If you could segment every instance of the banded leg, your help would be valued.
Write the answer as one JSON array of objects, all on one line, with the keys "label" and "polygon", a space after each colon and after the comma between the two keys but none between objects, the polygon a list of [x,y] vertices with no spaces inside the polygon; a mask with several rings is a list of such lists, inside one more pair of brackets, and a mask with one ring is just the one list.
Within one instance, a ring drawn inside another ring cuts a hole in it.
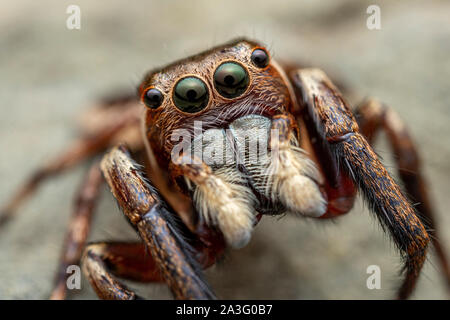
[{"label": "banded leg", "polygon": [[123,130],[133,126],[139,125],[139,118],[135,108],[127,108],[127,112],[123,112],[123,116],[112,123],[103,127],[101,131],[97,132],[95,136],[89,136],[83,137],[71,143],[65,151],[34,172],[5,205],[0,208],[0,227],[13,217],[21,204],[35,192],[41,183],[53,176],[57,175],[70,168],[80,163],[90,157],[104,150],[110,145],[112,140],[119,135]]},{"label": "banded leg", "polygon": [[86,177],[84,182],[79,190],[75,200],[75,206],[62,251],[61,261],[58,267],[55,282],[55,286],[50,299],[55,300],[65,299],[67,291],[66,286],[67,275],[66,271],[68,266],[73,265],[78,265],[83,251],[90,228],[92,215],[95,208],[103,178],[100,171],[99,163],[95,162],[91,167]]},{"label": "banded leg", "polygon": [[[215,297],[202,276],[201,265],[211,265],[214,261],[215,255],[202,247],[194,247],[185,240],[189,235],[188,230],[181,225],[178,217],[169,211],[153,187],[142,177],[138,167],[130,158],[128,152],[122,147],[115,147],[104,158],[101,164],[101,168],[112,192],[126,216],[139,233],[167,284],[177,299],[210,299]],[[101,279],[93,283],[94,287],[98,285],[106,290],[103,286],[111,286],[119,289],[118,293],[110,297],[119,299],[131,297],[130,293],[123,288],[119,283],[114,282],[110,284],[103,283]],[[92,277],[92,270],[84,266],[88,276]],[[101,272],[107,272],[102,267]],[[84,259],[84,265],[88,261]]]},{"label": "banded leg", "polygon": [[323,141],[323,147],[329,150],[340,167],[348,173],[362,192],[383,227],[387,229],[405,259],[405,279],[399,290],[398,298],[405,299],[411,294],[415,286],[426,257],[426,251],[429,240],[428,234],[424,226],[407,199],[402,193],[400,188],[391,177],[359,130],[358,126],[350,110],[337,89],[322,71],[315,69],[302,69],[291,74],[298,98],[304,113],[314,124],[312,136],[318,136]]},{"label": "banded leg", "polygon": [[385,131],[394,154],[399,175],[403,183],[409,197],[413,203],[418,203],[415,207],[422,222],[427,228],[428,232],[431,236],[434,247],[449,288],[450,288],[450,266],[444,249],[441,244],[439,239],[434,211],[429,196],[427,183],[422,173],[420,157],[416,147],[404,123],[392,109],[387,107],[376,100],[370,99],[356,109],[356,117],[362,134],[367,138],[368,142],[372,145],[377,133],[381,130]]}]

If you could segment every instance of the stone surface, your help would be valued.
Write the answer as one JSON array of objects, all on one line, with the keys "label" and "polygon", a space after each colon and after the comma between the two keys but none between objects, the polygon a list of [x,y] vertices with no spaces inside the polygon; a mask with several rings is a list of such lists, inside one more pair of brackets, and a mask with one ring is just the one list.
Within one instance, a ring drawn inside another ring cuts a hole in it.
[{"label": "stone surface", "polygon": [[[97,98],[108,93],[135,87],[145,71],[239,36],[254,38],[266,43],[273,56],[319,67],[348,85],[356,93],[351,102],[368,95],[377,97],[395,108],[408,125],[421,150],[424,166],[438,214],[439,227],[450,255],[450,216],[446,212],[450,205],[450,140],[450,96],[448,92],[450,73],[450,3],[445,1],[377,1],[381,8],[382,30],[370,32],[366,27],[366,7],[373,2],[358,1],[230,1],[204,1],[101,2],[75,1],[81,8],[81,30],[71,31],[66,28],[66,8],[72,1],[40,1],[0,2],[0,148],[0,204],[4,202],[37,165],[57,154],[76,133],[75,116]],[[280,219],[266,218],[258,227],[250,244],[244,249],[230,252],[222,263],[208,271],[207,276],[221,298],[356,299],[387,299],[393,297],[398,284],[399,256],[360,200],[352,212],[335,222],[318,222],[292,217]],[[0,232],[0,299],[35,299],[48,297],[70,212],[73,194],[87,168],[83,165],[46,183],[33,198],[22,207],[16,219]],[[89,240],[135,239],[136,237],[119,212],[106,187]],[[430,257],[414,297],[424,299],[448,298],[435,258]],[[369,290],[366,286],[366,267],[377,264],[382,269],[382,290]],[[149,298],[170,298],[164,285],[132,285]],[[388,145],[381,136],[375,148],[390,169],[395,170]],[[83,289],[70,295],[74,299],[87,299],[96,297],[84,280]]]}]

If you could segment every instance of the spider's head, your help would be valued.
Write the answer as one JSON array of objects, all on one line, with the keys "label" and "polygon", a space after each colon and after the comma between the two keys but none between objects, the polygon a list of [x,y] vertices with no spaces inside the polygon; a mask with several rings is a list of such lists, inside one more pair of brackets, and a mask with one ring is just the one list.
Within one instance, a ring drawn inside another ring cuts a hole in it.
[{"label": "spider's head", "polygon": [[173,142],[171,136],[174,130],[179,129],[193,130],[194,121],[201,121],[203,131],[212,128],[227,128],[231,122],[245,115],[256,114],[270,117],[288,108],[291,103],[291,97],[284,73],[272,59],[266,49],[253,41],[240,39],[227,44],[216,47],[194,56],[179,61],[158,70],[153,71],[146,75],[139,88],[139,92],[142,101],[147,107],[145,119],[146,134],[152,145],[167,156],[173,148]]},{"label": "spider's head", "polygon": [[[218,226],[231,246],[240,248],[247,243],[252,229],[257,220],[255,213],[279,214],[289,210],[316,217],[322,215],[325,209],[324,201],[318,187],[319,178],[314,166],[298,146],[298,126],[292,120],[288,126],[297,134],[287,136],[288,144],[279,154],[282,161],[275,161],[264,151],[273,150],[268,146],[275,141],[272,136],[273,125],[277,123],[275,116],[286,116],[294,104],[289,83],[283,71],[270,57],[266,49],[254,42],[246,40],[238,40],[175,63],[147,74],[140,87],[141,101],[147,106],[144,122],[145,135],[151,163],[158,163],[159,168],[167,169],[172,180],[185,194],[191,195],[199,215],[207,222]],[[179,155],[195,162],[200,157],[201,163],[208,165],[194,171],[197,181],[180,169]],[[301,190],[306,195],[299,200],[294,196]]]}]

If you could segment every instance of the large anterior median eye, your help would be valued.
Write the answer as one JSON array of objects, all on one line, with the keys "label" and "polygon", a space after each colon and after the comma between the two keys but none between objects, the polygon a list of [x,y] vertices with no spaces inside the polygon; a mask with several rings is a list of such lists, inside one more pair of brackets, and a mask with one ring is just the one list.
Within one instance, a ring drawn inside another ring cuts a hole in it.
[{"label": "large anterior median eye", "polygon": [[214,83],[216,88],[219,93],[226,98],[233,98],[238,96],[245,92],[249,83],[249,76],[245,68],[238,63],[230,62],[225,62],[218,67],[214,74]]},{"label": "large anterior median eye", "polygon": [[191,113],[195,113],[203,109],[207,106],[209,97],[208,90],[204,82],[198,78],[194,77],[186,77],[177,82],[174,89],[173,98],[175,104],[181,111]]}]

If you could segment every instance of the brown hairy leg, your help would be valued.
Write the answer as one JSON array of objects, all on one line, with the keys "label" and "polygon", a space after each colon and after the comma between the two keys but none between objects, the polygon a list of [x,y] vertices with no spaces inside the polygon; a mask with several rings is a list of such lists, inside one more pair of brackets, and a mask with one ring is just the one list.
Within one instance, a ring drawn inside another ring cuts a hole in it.
[{"label": "brown hairy leg", "polygon": [[[168,209],[156,190],[148,183],[140,173],[138,165],[132,160],[124,147],[114,147],[102,160],[101,169],[114,195],[125,215],[138,232],[145,244],[163,278],[177,299],[210,299],[215,297],[202,276],[202,266],[210,266],[216,257],[202,247],[195,247],[186,241],[187,236],[189,231],[182,225],[178,217]],[[83,269],[90,280],[99,297],[104,297],[105,292],[109,292],[106,298],[117,299],[125,299],[134,298],[135,294],[130,291],[111,276],[100,260],[90,253],[88,246],[83,256]]]},{"label": "brown hairy leg", "polygon": [[378,131],[384,130],[386,133],[397,163],[397,167],[399,175],[404,184],[408,196],[415,205],[419,217],[427,228],[432,240],[437,256],[446,279],[448,288],[450,289],[450,267],[447,257],[439,239],[434,210],[429,197],[428,190],[428,186],[422,173],[420,157],[417,148],[404,123],[394,110],[373,99],[369,99],[357,108],[356,112],[356,116],[361,132],[372,146]]},{"label": "brown hairy leg", "polygon": [[98,242],[100,243],[92,243],[87,246],[83,254],[83,269],[89,280],[94,290],[101,299],[114,300],[124,300],[139,299],[135,292],[131,290],[119,281],[116,277],[142,282],[159,282],[163,280],[160,272],[151,256],[148,253],[143,243]]},{"label": "brown hairy leg", "polygon": [[93,213],[95,209],[103,179],[101,173],[98,160],[91,167],[87,175],[76,196],[74,210],[69,225],[62,251],[61,260],[57,270],[57,274],[55,278],[55,285],[52,293],[50,299],[55,300],[65,299],[67,292],[66,279],[67,281],[67,275],[66,271],[68,266],[73,265],[78,265],[89,233]]},{"label": "brown hairy leg", "polygon": [[[137,107],[127,107],[122,113],[121,117],[106,125],[103,122],[101,130],[94,135],[88,135],[78,139],[71,143],[65,151],[51,160],[33,173],[4,206],[0,208],[0,227],[8,221],[14,216],[21,204],[34,193],[42,182],[53,176],[57,175],[87,159],[92,156],[101,152],[111,145],[111,142],[132,126],[139,126],[139,115]],[[120,99],[116,103],[121,103],[126,100]],[[110,104],[114,102],[106,102]]]},{"label": "brown hairy leg", "polygon": [[381,224],[389,233],[405,259],[405,278],[398,292],[398,299],[405,299],[409,297],[415,286],[426,257],[426,250],[430,239],[424,226],[407,199],[402,193],[400,188],[390,176],[367,141],[359,131],[358,125],[352,113],[338,90],[321,70],[315,69],[302,69],[291,73],[291,77],[294,85],[301,110],[291,110],[295,115],[305,117],[305,121],[314,123],[314,127],[309,129],[311,136],[320,137],[323,148],[328,150],[342,169],[348,173],[362,192],[370,206],[371,210],[375,213]]},{"label": "brown hairy leg", "polygon": [[[158,282],[164,282],[164,277],[159,268],[155,260],[149,253],[145,244],[137,242],[95,242],[88,245],[83,254],[83,269],[96,293],[101,299],[114,300],[126,300],[143,299],[132,290],[119,281],[118,278],[147,283]],[[202,266],[205,268],[209,266],[205,259]]]}]

